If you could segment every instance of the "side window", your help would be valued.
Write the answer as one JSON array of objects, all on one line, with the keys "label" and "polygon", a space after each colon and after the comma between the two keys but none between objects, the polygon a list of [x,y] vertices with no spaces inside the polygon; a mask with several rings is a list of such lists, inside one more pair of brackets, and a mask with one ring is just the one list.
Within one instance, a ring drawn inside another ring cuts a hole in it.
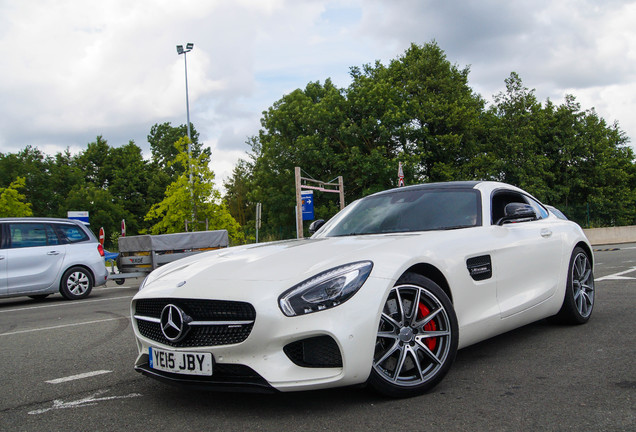
[{"label": "side window", "polygon": [[531,198],[526,196],[527,203],[532,206],[536,214],[538,219],[542,219],[547,218],[549,214],[547,210],[538,202]]},{"label": "side window", "polygon": [[64,243],[75,243],[87,240],[89,239],[88,235],[79,227],[77,225],[69,224],[56,224],[55,227],[58,232]]},{"label": "side window", "polygon": [[41,246],[47,246],[47,232],[45,224],[27,223],[9,224],[9,234],[10,236],[9,247],[14,248],[36,247]]},{"label": "side window", "polygon": [[504,210],[506,206],[511,203],[518,203],[527,204],[525,197],[521,194],[516,192],[510,191],[495,191],[492,196],[491,203],[491,214],[492,224],[497,224],[500,219],[505,216]]},{"label": "side window", "polygon": [[50,225],[45,225],[46,229],[47,241],[48,245],[58,245],[61,243],[60,242],[52,226]]}]

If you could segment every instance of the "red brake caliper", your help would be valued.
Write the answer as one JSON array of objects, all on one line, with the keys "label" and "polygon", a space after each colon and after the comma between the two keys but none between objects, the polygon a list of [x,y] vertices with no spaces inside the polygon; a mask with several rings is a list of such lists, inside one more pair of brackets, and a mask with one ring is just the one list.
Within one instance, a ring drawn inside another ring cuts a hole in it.
[{"label": "red brake caliper", "polygon": [[[424,304],[420,303],[418,307],[418,320],[422,320],[425,317],[430,314],[430,311]],[[425,343],[432,352],[435,348],[437,343],[437,338],[426,338]],[[436,331],[436,326],[434,320],[430,320],[424,327],[424,331]]]}]

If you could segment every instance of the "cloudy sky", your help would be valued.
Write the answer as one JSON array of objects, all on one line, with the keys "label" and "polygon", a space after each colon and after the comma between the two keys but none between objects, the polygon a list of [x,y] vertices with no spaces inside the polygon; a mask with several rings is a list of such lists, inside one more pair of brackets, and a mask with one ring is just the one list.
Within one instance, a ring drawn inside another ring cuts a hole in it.
[{"label": "cloudy sky", "polygon": [[30,144],[52,155],[67,148],[78,153],[100,134],[114,147],[133,140],[150,156],[147,135],[153,123],[169,122],[175,125],[186,123],[184,56],[177,55],[176,44],[195,43],[187,58],[191,121],[200,133],[200,140],[212,148],[212,166],[219,181],[230,175],[237,159],[245,156],[247,137],[257,135],[261,113],[284,95],[311,82],[331,78],[339,88],[350,85],[349,68],[379,61],[385,63],[401,55],[413,43],[421,44],[435,40],[454,64],[471,67],[470,86],[488,100],[504,89],[504,80],[513,71],[518,72],[527,87],[536,89],[538,99],[562,103],[565,94],[574,94],[584,109],[593,108],[611,124],[616,120],[635,144],[636,133],[636,1],[618,0],[189,0],[0,0],[0,153],[16,152]]}]

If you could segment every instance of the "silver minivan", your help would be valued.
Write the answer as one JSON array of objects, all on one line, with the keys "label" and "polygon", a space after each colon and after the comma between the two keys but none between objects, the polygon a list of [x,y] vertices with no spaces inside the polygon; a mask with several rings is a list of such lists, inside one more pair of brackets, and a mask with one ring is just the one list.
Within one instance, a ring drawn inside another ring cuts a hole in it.
[{"label": "silver minivan", "polygon": [[93,233],[82,222],[68,219],[44,218],[32,218],[0,218],[0,297],[28,296],[35,299],[42,299],[53,293],[60,292],[67,300],[87,298],[94,286],[105,285],[108,275],[104,259],[104,251]]}]

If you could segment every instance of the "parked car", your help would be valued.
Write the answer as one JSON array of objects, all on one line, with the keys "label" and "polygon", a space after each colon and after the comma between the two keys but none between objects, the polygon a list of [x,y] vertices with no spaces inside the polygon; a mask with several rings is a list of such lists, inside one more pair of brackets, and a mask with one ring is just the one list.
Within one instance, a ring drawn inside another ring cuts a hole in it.
[{"label": "parked car", "polygon": [[94,286],[106,284],[107,272],[104,260],[104,251],[92,231],[81,222],[68,219],[44,218],[0,218],[0,297],[28,296],[35,299],[42,299],[53,293],[59,292],[67,299],[73,300],[87,297]]},{"label": "parked car", "polygon": [[580,226],[551,214],[540,202],[519,188],[496,182],[451,182],[404,187],[374,194],[354,202],[321,227],[310,239],[248,245],[201,254],[168,264],[149,274],[131,303],[132,323],[139,351],[134,368],[143,374],[167,382],[210,388],[295,391],[366,383],[385,396],[404,397],[421,394],[439,383],[451,366],[458,349],[549,316],[575,325],[589,321],[594,303],[593,253]]}]

